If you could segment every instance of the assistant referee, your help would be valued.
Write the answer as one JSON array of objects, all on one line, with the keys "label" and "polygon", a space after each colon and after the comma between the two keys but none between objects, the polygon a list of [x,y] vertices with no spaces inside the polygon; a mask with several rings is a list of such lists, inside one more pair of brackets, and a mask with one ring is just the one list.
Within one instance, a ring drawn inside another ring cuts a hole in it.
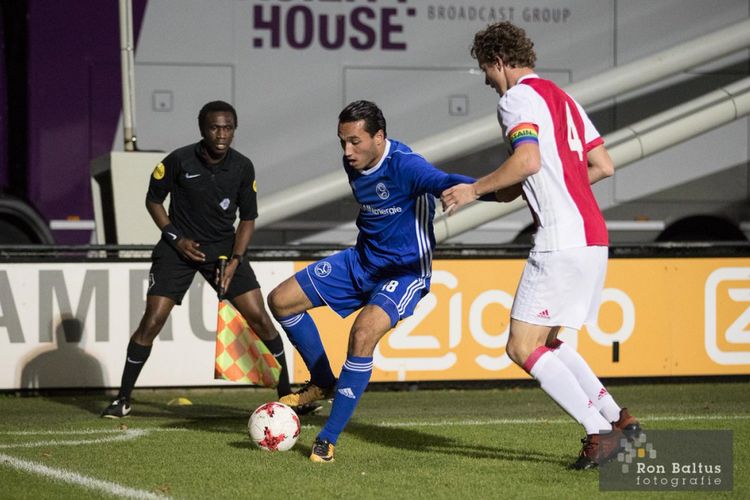
[{"label": "assistant referee", "polygon": [[[153,342],[163,327],[173,307],[180,304],[196,273],[200,273],[215,290],[219,285],[216,269],[219,255],[231,255],[221,283],[225,296],[247,321],[280,363],[282,368],[278,389],[279,396],[291,393],[282,341],[265,308],[259,284],[251,267],[243,258],[254,232],[257,215],[257,198],[254,166],[248,158],[231,147],[238,121],[236,112],[232,105],[222,101],[212,101],[203,106],[198,117],[202,141],[175,150],[156,166],[151,176],[146,201],[146,209],[162,232],[162,237],[153,249],[145,313],[129,344],[119,392],[116,398],[101,414],[107,418],[122,418],[131,412],[131,393],[138,377],[151,352]],[[169,193],[170,197],[169,215],[162,204]],[[239,210],[240,220],[235,233],[234,223]],[[298,408],[300,414],[317,408]]]}]

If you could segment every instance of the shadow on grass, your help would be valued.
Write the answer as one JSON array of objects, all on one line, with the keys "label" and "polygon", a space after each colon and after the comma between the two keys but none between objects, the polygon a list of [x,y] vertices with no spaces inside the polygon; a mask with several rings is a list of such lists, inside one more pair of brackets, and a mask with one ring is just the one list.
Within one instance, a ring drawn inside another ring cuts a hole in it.
[{"label": "shadow on grass", "polygon": [[[53,406],[62,406],[74,409],[78,415],[72,418],[99,424],[118,424],[128,427],[155,427],[193,430],[239,436],[246,435],[248,420],[251,412],[256,406],[256,400],[252,398],[239,398],[237,404],[207,403],[209,404],[194,403],[190,405],[171,405],[166,402],[172,399],[146,396],[132,399],[132,413],[124,419],[101,419],[101,412],[113,398],[99,393],[74,394],[70,393],[62,394],[58,392],[54,394],[37,394],[33,396],[46,402],[46,411],[51,415],[57,414]],[[69,410],[59,409],[60,415],[69,415]],[[247,401],[248,405],[243,405],[242,401]],[[30,393],[26,397],[33,397]]]},{"label": "shadow on grass", "polygon": [[[572,457],[536,450],[530,448],[492,447],[464,442],[457,438],[434,434],[417,429],[368,424],[354,420],[347,425],[343,439],[347,438],[346,434],[351,434],[371,443],[387,447],[419,453],[443,454],[449,456],[458,456],[539,463],[567,466]],[[171,405],[147,397],[134,399],[132,416],[121,420],[124,425],[154,424],[165,427],[235,435],[238,439],[226,442],[231,447],[253,451],[257,449],[246,436],[246,425],[252,410],[263,401],[248,398],[246,405],[209,404]],[[98,395],[88,394],[79,396],[73,395],[46,397],[51,401],[80,408],[97,418],[107,402]],[[326,423],[327,415],[309,415],[301,417],[302,424],[320,428]],[[311,443],[298,442],[293,451],[305,457],[311,453]]]},{"label": "shadow on grass", "polygon": [[[205,404],[171,405],[165,402],[159,402],[144,398],[132,398],[132,415],[126,418],[122,422],[134,421],[140,418],[169,418],[196,420],[196,425],[202,420],[211,420],[216,419],[232,420],[249,417],[251,410],[250,406],[244,407],[216,404]],[[53,403],[77,408],[89,414],[93,417],[99,418],[103,409],[112,401],[113,397],[109,397],[103,393],[79,395],[75,394],[66,394],[62,395],[58,393],[53,395],[41,394],[42,398]],[[181,423],[172,421],[170,425]]]},{"label": "shadow on grass", "polygon": [[[418,453],[441,454],[448,456],[462,456],[472,458],[482,458],[511,461],[520,461],[565,466],[570,465],[571,457],[558,454],[532,450],[527,448],[493,447],[464,443],[457,439],[429,433],[419,430],[380,426],[353,421],[347,425],[343,439],[347,439],[346,434],[351,434],[374,444]],[[298,442],[292,451],[307,458],[311,452],[311,443],[302,443]],[[261,453],[265,452],[258,449],[248,440],[229,442],[232,447],[240,449],[256,450]],[[326,416],[307,416],[302,423],[306,425],[315,425],[321,427],[325,424]]]},{"label": "shadow on grass", "polygon": [[386,427],[362,423],[353,421],[348,424],[346,431],[364,440],[383,446],[413,451],[433,454],[437,453],[453,456],[463,456],[473,458],[485,458],[514,461],[523,461],[567,466],[570,462],[570,457],[565,457],[558,454],[542,452],[527,448],[491,447],[474,444],[464,443],[455,438],[432,434],[417,430],[394,427]]},{"label": "shadow on grass", "polygon": [[79,409],[84,412],[94,415],[99,416],[110,400],[108,402],[107,397],[105,390],[87,391],[83,393],[75,391],[65,391],[57,390],[55,391],[38,391],[26,393],[22,397],[39,397],[52,403]]},{"label": "shadow on grass", "polygon": [[[571,457],[527,448],[493,447],[466,443],[457,438],[434,434],[412,428],[390,427],[351,421],[347,426],[342,439],[346,439],[348,433],[374,444],[414,452],[513,461],[521,461],[566,466],[570,463]],[[226,444],[234,448],[265,453],[257,448],[245,435],[247,422],[251,412],[249,408],[213,404],[209,405],[195,404],[188,406],[172,406],[162,403],[144,401],[138,403],[138,416],[153,418],[168,418],[169,422],[163,422],[165,427],[180,428],[210,432],[243,435],[242,439],[230,441]],[[328,414],[301,416],[301,424],[321,428],[327,420]],[[307,458],[311,452],[311,443],[298,442],[292,451]]]},{"label": "shadow on grass", "polygon": [[[257,447],[249,438],[241,440],[233,441],[228,443],[231,447],[242,450],[246,450],[252,452],[261,454],[270,453]],[[311,446],[302,444],[298,441],[296,445],[286,453],[295,453],[303,457],[308,458],[311,452]]]},{"label": "shadow on grass", "polygon": [[[217,433],[240,434],[246,435],[248,421],[252,412],[259,404],[253,403],[244,407],[216,404],[194,404],[183,406],[173,406],[163,403],[148,401],[140,402],[134,401],[133,418],[124,419],[124,423],[130,422],[136,422],[138,417],[158,419],[169,419],[161,423],[162,427],[177,428]],[[300,417],[301,425],[311,425],[322,426],[326,420],[325,416],[308,415]],[[237,442],[239,448],[253,447],[249,440]],[[136,414],[136,404],[138,405]]]}]

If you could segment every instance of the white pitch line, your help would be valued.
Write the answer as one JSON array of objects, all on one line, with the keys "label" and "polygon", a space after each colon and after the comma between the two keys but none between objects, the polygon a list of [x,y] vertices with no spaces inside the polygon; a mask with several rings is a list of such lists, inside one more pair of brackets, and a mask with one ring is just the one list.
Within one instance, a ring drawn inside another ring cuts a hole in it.
[{"label": "white pitch line", "polygon": [[124,431],[124,429],[86,429],[82,430],[43,430],[21,431],[1,431],[0,435],[58,435],[62,434],[69,435],[94,434],[119,433]]},{"label": "white pitch line", "polygon": [[9,466],[18,470],[47,477],[52,479],[82,486],[86,488],[101,491],[108,494],[120,497],[138,499],[157,499],[162,500],[168,498],[164,496],[155,494],[151,492],[127,487],[108,481],[100,480],[62,469],[57,469],[41,464],[21,459],[0,453],[0,465]]},{"label": "white pitch line", "polygon": [[59,446],[63,445],[74,446],[109,443],[119,441],[128,441],[143,436],[147,435],[150,431],[139,429],[130,429],[122,431],[120,434],[100,438],[90,439],[66,440],[50,440],[22,443],[0,444],[0,449],[23,448],[28,448],[50,446]]},{"label": "white pitch line", "polygon": [[[471,420],[420,422],[416,421],[404,422],[381,422],[373,425],[392,428],[405,427],[450,427],[473,426],[496,425],[515,425],[538,424],[571,424],[575,422],[570,418],[561,418],[552,419],[537,418],[509,419]],[[638,418],[643,423],[662,421],[689,421],[712,420],[745,420],[750,419],[750,415],[690,415],[670,416],[666,415],[656,416],[640,416],[639,414]],[[321,427],[318,425],[305,424],[302,428],[308,429]]]},{"label": "white pitch line", "polygon": [[0,444],[0,449],[29,448],[49,446],[59,446],[63,445],[74,446],[109,443],[120,441],[128,441],[148,434],[152,432],[162,432],[185,431],[187,429],[177,428],[144,428],[140,429],[104,429],[100,430],[94,429],[75,430],[65,431],[54,431],[50,430],[40,431],[10,431],[0,432],[0,435],[27,436],[79,435],[108,434],[112,435],[99,438],[91,439],[63,440],[51,440],[17,443]]},{"label": "white pitch line", "polygon": [[[385,427],[434,427],[445,426],[449,427],[468,426],[497,425],[503,425],[536,424],[542,423],[549,424],[569,424],[575,422],[569,418],[546,419],[538,418],[534,419],[530,418],[523,419],[502,419],[480,420],[447,421],[427,422],[382,422],[375,425]],[[687,415],[671,416],[667,415],[657,416],[640,416],[639,414],[638,418],[643,423],[658,421],[687,421],[710,420],[745,420],[750,419],[750,415]]]},{"label": "white pitch line", "polygon": [[[78,435],[118,433],[126,432],[126,431],[131,429],[83,429],[81,430],[44,430],[22,431],[0,431],[0,435]],[[188,429],[182,428],[153,428],[146,427],[132,430],[140,430],[150,432],[160,432],[185,431]]]}]

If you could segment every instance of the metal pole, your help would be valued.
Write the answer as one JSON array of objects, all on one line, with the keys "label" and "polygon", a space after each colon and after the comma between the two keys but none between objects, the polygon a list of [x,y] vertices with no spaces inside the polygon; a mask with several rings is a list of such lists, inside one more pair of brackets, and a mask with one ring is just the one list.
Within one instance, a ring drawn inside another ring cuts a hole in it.
[{"label": "metal pole", "polygon": [[134,92],[135,87],[134,68],[134,54],[132,8],[131,0],[119,0],[119,18],[121,63],[121,75],[123,111],[124,150],[129,151],[137,151],[136,146]]}]

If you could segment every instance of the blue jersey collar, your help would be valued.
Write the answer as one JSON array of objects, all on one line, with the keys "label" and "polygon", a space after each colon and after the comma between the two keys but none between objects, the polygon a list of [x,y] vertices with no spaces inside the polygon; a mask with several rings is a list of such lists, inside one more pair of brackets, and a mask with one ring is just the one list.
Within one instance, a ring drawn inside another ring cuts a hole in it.
[{"label": "blue jersey collar", "polygon": [[389,156],[391,145],[390,139],[386,139],[386,141],[383,155],[382,155],[377,164],[369,169],[360,172],[364,175],[370,175],[376,172],[381,166],[385,160]]}]

